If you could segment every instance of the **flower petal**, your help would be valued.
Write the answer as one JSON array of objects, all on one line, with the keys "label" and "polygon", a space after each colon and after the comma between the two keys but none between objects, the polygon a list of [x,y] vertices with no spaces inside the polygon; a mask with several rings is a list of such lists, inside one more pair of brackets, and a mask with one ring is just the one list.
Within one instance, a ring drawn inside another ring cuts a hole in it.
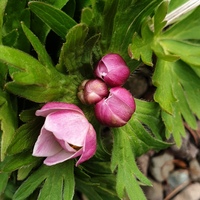
[{"label": "flower petal", "polygon": [[109,66],[109,71],[117,67],[118,66],[126,66],[126,64],[124,60],[119,54],[111,53],[109,54],[107,54],[101,59],[103,63],[107,66]]},{"label": "flower petal", "polygon": [[76,165],[77,166],[83,162],[89,159],[95,154],[96,150],[96,133],[92,125],[90,124],[89,130],[85,139],[84,143],[83,150],[82,154],[80,158],[77,162]]},{"label": "flower petal", "polygon": [[60,102],[48,102],[50,103],[46,103],[41,109],[36,111],[36,116],[41,116],[45,117],[49,114],[56,111],[61,110],[65,110],[74,111],[79,113],[83,115],[84,115],[84,114],[81,109],[77,106],[73,104],[66,103]]},{"label": "flower petal", "polygon": [[134,99],[132,95],[127,89],[119,87],[114,87],[116,88],[111,88],[110,93],[114,95],[117,98],[123,102],[129,107],[131,111],[135,111],[136,108]]},{"label": "flower petal", "polygon": [[[119,127],[124,125],[128,122],[126,121],[125,121],[116,115],[112,110],[108,103],[109,103],[109,99],[103,99],[95,105],[95,115],[98,120],[103,124],[110,127]],[[116,109],[119,109],[119,106],[113,105],[110,106],[116,106]]]},{"label": "flower petal", "polygon": [[81,155],[83,150],[81,149],[75,153],[67,152],[64,150],[61,151],[55,155],[48,157],[44,160],[44,164],[45,164],[49,166],[57,164],[73,158],[77,157]]},{"label": "flower petal", "polygon": [[66,141],[67,142],[73,145],[81,147],[84,143],[84,140],[88,131],[89,127],[89,123],[85,117],[79,113],[75,112],[70,112],[65,110],[61,110],[50,114],[46,117],[46,120],[44,126],[47,130],[51,131],[57,139]]},{"label": "flower petal", "polygon": [[57,143],[56,139],[52,133],[48,131],[43,127],[42,128],[40,134],[35,144],[33,151],[33,156],[42,157],[51,156],[59,152],[62,148],[58,142]]},{"label": "flower petal", "polygon": [[113,87],[120,86],[124,84],[128,78],[130,73],[128,68],[126,68],[122,70],[121,69],[120,67],[116,67],[115,69],[110,70],[110,71],[107,76],[104,77],[104,81],[111,87]]},{"label": "flower petal", "polygon": [[63,140],[59,140],[57,139],[59,143],[64,150],[68,152],[72,152],[73,153],[77,151],[69,145],[68,142],[67,142]]},{"label": "flower petal", "polygon": [[119,54],[111,53],[106,55],[105,55],[99,62],[94,72],[95,76],[99,77],[100,78],[105,81],[106,84],[110,87],[120,86],[124,84],[128,78],[130,74],[130,71],[124,60]]},{"label": "flower petal", "polygon": [[100,61],[99,60],[98,66],[95,70],[94,73],[95,75],[103,80],[105,79],[103,78],[107,75],[108,71],[107,67],[105,66],[104,62]]}]

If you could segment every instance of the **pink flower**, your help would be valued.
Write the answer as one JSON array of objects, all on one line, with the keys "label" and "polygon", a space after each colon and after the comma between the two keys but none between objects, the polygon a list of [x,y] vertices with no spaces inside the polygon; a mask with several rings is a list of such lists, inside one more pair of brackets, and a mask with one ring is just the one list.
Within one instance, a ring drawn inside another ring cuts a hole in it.
[{"label": "pink flower", "polygon": [[109,92],[108,91],[107,85],[101,80],[99,79],[95,79],[91,80],[87,80],[82,83],[79,89],[78,96],[82,103],[89,104],[93,104],[98,102],[103,98],[107,96]]},{"label": "pink flower", "polygon": [[96,134],[94,129],[92,125],[88,121],[84,115],[80,108],[75,105],[66,103],[56,102],[50,102],[43,106],[41,109],[36,111],[36,115],[46,117],[44,124],[42,128],[39,136],[35,144],[33,151],[33,156],[42,157],[48,157],[44,160],[44,164],[49,165],[54,165],[76,157],[80,156],[79,160],[77,161],[76,166],[92,157],[95,153],[96,149]]},{"label": "pink flower", "polygon": [[119,127],[124,125],[128,122],[135,110],[135,102],[133,97],[129,91],[124,88],[119,87],[115,87],[110,89],[110,93],[108,97],[103,99],[95,105],[95,114],[97,119],[103,124],[107,126],[114,127]]},{"label": "pink flower", "polygon": [[94,73],[96,76],[97,77],[103,80],[108,86],[113,87],[119,86],[123,85],[126,81],[130,74],[130,71],[125,62],[121,56],[117,54],[108,54],[104,56],[99,62],[96,69],[95,69]]}]

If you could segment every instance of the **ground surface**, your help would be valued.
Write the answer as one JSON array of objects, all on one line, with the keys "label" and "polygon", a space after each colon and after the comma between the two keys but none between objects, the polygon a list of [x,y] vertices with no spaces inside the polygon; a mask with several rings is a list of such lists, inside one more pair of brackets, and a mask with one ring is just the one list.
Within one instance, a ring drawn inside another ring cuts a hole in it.
[{"label": "ground surface", "polygon": [[175,145],[165,150],[158,153],[152,151],[138,158],[138,164],[143,172],[148,178],[152,180],[153,187],[143,187],[143,188],[148,200],[200,200],[200,153],[199,149],[200,145],[200,121],[199,124],[199,131],[187,130],[186,128],[186,138],[183,139],[183,143],[180,149],[175,146]]}]

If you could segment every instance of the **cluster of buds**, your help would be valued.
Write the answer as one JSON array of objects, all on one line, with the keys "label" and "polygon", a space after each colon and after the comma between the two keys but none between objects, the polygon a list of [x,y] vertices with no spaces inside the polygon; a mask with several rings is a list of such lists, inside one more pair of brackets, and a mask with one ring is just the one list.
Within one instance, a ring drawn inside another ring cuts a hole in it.
[{"label": "cluster of buds", "polygon": [[78,96],[82,103],[87,104],[95,104],[95,115],[99,122],[106,126],[113,127],[119,127],[124,125],[128,122],[135,110],[135,102],[133,97],[129,91],[122,87],[122,86],[126,81],[130,75],[130,71],[122,57],[117,54],[107,54],[100,60],[94,72],[96,79],[90,80],[85,80],[79,88]]},{"label": "cluster of buds", "polygon": [[[80,108],[73,104],[61,102],[49,102],[42,107],[41,109],[36,111],[36,116],[41,116],[45,118],[45,121],[33,149],[33,156],[40,157],[46,157],[43,164],[50,165],[54,165],[70,159],[80,157],[77,162],[76,166],[89,159],[95,154],[96,148],[96,133],[94,127],[89,122]],[[135,110],[135,103],[133,98],[129,91],[122,87],[122,86],[126,81],[130,74],[129,69],[123,59],[117,54],[106,54],[99,62],[94,72],[96,78],[92,80],[85,80],[79,88],[78,97],[85,104],[94,104],[96,117],[100,123],[110,127],[119,127],[124,125],[128,122]]]}]

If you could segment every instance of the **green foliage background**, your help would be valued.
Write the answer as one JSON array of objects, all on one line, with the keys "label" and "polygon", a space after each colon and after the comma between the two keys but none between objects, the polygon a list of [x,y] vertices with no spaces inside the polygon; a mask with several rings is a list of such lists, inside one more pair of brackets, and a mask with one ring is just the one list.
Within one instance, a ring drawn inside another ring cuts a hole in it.
[{"label": "green foliage background", "polygon": [[[135,160],[139,156],[152,149],[158,151],[171,146],[166,141],[172,136],[177,146],[181,146],[181,139],[185,133],[183,121],[193,129],[197,128],[196,120],[200,118],[200,109],[198,105],[200,101],[200,48],[199,41],[200,23],[199,19],[200,7],[184,16],[180,20],[166,28],[164,19],[167,13],[185,2],[172,0],[168,6],[167,1],[157,0],[62,0],[52,0],[34,1],[22,0],[17,3],[15,1],[1,0],[0,5],[0,131],[1,144],[0,165],[0,198],[17,200],[28,199],[49,199],[77,200],[79,193],[84,193],[90,200],[117,200],[127,196],[132,200],[141,200],[146,199],[139,185],[151,185],[150,181],[140,172]],[[95,65],[102,56],[109,52],[117,53],[123,56],[132,72],[142,64],[150,66],[154,69],[152,80],[156,89],[153,102],[136,99],[137,110],[127,125],[120,128],[111,128],[111,135],[102,136],[102,126],[95,120],[92,107],[82,105],[77,98],[77,89],[83,79],[92,78]],[[59,101],[73,103],[82,108],[88,119],[95,127],[98,139],[98,148],[95,156],[75,169],[73,160],[50,167],[44,166],[41,159],[32,157],[32,150],[43,123],[43,119],[36,117],[34,113],[43,104],[51,101]]]}]

